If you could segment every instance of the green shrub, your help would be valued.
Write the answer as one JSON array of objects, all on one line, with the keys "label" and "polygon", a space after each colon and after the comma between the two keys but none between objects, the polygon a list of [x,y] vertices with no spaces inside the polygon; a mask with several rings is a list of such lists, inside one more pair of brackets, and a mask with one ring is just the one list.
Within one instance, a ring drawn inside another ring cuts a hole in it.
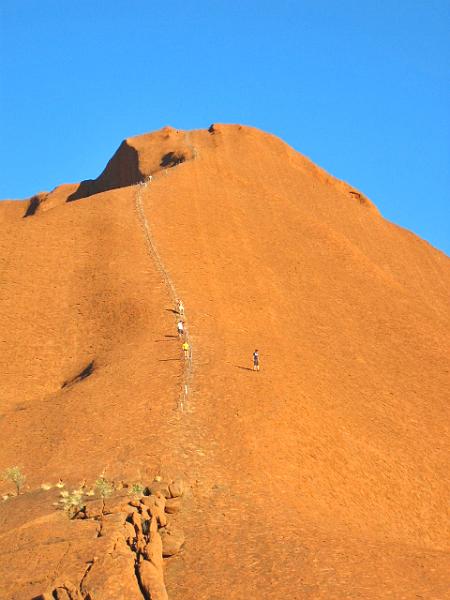
[{"label": "green shrub", "polygon": [[113,484],[102,475],[96,480],[95,484],[95,488],[98,492],[100,496],[104,499],[108,497],[113,493],[114,489]]},{"label": "green shrub", "polygon": [[68,490],[64,490],[60,492],[60,499],[56,504],[59,508],[63,510],[68,514],[69,518],[74,518],[85,506],[85,502],[84,498],[85,494],[83,489],[76,489],[69,492]]},{"label": "green shrub", "polygon": [[17,495],[19,495],[20,491],[26,480],[26,476],[22,474],[21,470],[18,466],[14,466],[6,469],[2,475],[2,479],[12,482],[15,486]]},{"label": "green shrub", "polygon": [[138,483],[134,483],[131,488],[131,494],[137,498],[143,496],[144,488],[144,487],[142,484]]}]

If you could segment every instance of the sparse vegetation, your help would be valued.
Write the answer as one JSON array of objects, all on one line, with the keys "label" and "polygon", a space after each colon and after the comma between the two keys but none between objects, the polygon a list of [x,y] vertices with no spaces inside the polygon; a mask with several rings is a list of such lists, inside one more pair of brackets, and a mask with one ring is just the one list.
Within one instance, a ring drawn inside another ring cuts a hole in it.
[{"label": "sparse vegetation", "polygon": [[17,495],[19,495],[22,488],[26,480],[26,476],[22,473],[20,468],[18,466],[14,466],[6,469],[2,475],[2,479],[8,481],[12,482],[15,486]]},{"label": "sparse vegetation", "polygon": [[142,496],[144,492],[144,487],[142,484],[138,483],[134,483],[131,487],[131,492],[133,496],[137,498],[142,497]]},{"label": "sparse vegetation", "polygon": [[69,518],[74,518],[85,506],[84,496],[85,496],[83,489],[76,489],[71,492],[64,490],[60,492],[60,498],[56,505],[63,510],[68,514]]},{"label": "sparse vegetation", "polygon": [[102,475],[95,481],[95,488],[98,492],[100,496],[104,499],[108,497],[113,493],[114,489],[113,484]]}]

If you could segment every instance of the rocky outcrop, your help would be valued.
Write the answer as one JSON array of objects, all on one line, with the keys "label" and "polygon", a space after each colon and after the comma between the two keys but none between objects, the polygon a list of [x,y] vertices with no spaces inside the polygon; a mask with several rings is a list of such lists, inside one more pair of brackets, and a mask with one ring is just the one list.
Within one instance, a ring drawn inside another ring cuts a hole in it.
[{"label": "rocky outcrop", "polygon": [[149,495],[133,498],[129,489],[125,488],[104,500],[93,499],[88,501],[77,514],[73,522],[97,521],[99,525],[97,536],[96,551],[86,563],[86,569],[79,583],[62,579],[50,590],[46,590],[40,595],[41,599],[74,600],[116,600],[123,597],[129,600],[169,600],[164,580],[164,557],[172,556],[180,552],[185,540],[183,532],[168,522],[167,514],[172,514],[180,510],[184,485],[181,480],[166,482],[160,480],[152,482],[146,489]]},{"label": "rocky outcrop", "polygon": [[[196,157],[196,151],[188,141],[189,134],[166,126],[161,130],[152,134],[147,134],[124,140],[110,160],[101,174],[95,179],[88,179],[81,182],[73,192],[68,195],[67,202],[89,197],[95,194],[115,189],[134,185],[159,172],[178,166],[186,161],[191,160]],[[37,208],[40,204],[33,200]],[[30,203],[30,208],[35,205]]]},{"label": "rocky outcrop", "polygon": [[67,202],[73,201],[88,197],[101,192],[134,184],[142,180],[144,177],[139,168],[139,158],[137,150],[125,140],[120,146],[108,163],[101,175],[95,180],[91,179],[82,181],[74,192],[67,197]]}]

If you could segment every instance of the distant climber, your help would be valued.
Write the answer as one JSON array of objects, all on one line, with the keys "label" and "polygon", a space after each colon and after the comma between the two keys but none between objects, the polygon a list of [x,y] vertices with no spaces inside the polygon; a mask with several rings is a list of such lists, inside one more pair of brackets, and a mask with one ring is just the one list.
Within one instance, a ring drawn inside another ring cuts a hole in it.
[{"label": "distant climber", "polygon": [[178,313],[180,316],[184,316],[184,306],[180,298],[179,300],[178,298],[177,303],[177,309]]},{"label": "distant climber", "polygon": [[178,336],[181,338],[183,336],[184,332],[184,324],[182,320],[180,319],[177,324]]},{"label": "distant climber", "polygon": [[182,345],[183,353],[184,351],[184,356],[185,360],[188,360],[190,357],[190,346],[188,342],[186,340]]},{"label": "distant climber", "polygon": [[259,363],[259,353],[257,349],[256,348],[253,354],[253,369],[254,371],[258,371],[260,370]]}]

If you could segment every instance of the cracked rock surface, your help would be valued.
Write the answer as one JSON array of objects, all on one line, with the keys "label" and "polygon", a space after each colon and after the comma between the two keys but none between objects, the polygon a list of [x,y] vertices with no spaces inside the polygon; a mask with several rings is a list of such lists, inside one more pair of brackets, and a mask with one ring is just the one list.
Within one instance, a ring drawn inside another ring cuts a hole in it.
[{"label": "cracked rock surface", "polygon": [[[34,537],[34,526],[41,528],[44,522],[48,532],[45,542],[40,544],[41,559],[54,566],[52,573],[46,577],[39,577],[44,571],[39,563],[34,565],[35,579],[29,582],[30,597],[56,600],[140,600],[145,599],[164,600],[168,598],[164,580],[165,561],[163,557],[180,552],[184,540],[179,535],[169,554],[164,549],[163,535],[169,525],[167,516],[164,511],[166,499],[159,491],[154,495],[135,498],[126,489],[115,493],[105,500],[88,500],[85,507],[71,520],[61,511],[47,512],[52,505],[50,500],[58,496],[56,490],[25,495],[16,499],[17,517],[32,503],[35,511],[40,513],[46,505],[47,515],[14,530],[22,544],[24,561],[27,557],[26,540]],[[14,600],[23,599],[23,592],[17,591],[17,585],[10,585],[2,597]],[[26,571],[29,577],[32,572],[28,565]],[[182,498],[178,497],[173,499],[180,503]]]}]

